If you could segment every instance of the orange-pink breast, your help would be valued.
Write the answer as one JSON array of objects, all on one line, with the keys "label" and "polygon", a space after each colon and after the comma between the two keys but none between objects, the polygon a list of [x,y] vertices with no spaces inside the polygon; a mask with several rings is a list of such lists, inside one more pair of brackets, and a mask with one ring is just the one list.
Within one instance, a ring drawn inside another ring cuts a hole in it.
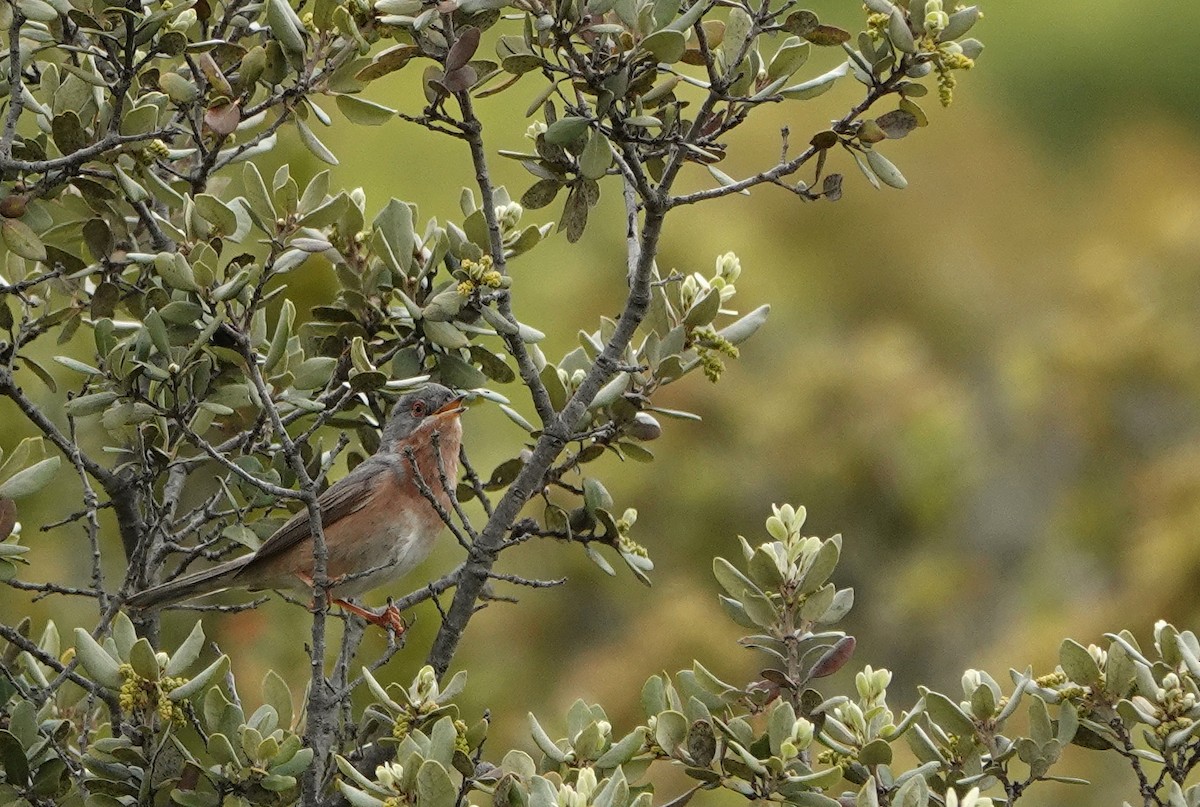
[{"label": "orange-pink breast", "polygon": [[[327,576],[333,580],[373,570],[367,575],[347,580],[333,589],[338,597],[356,596],[408,573],[427,557],[444,525],[441,517],[414,481],[412,463],[401,453],[403,474],[385,468],[376,477],[365,504],[334,522],[323,524],[328,553]],[[300,581],[312,578],[312,540],[306,540],[272,560],[254,574],[256,583],[264,588],[293,587]],[[431,437],[432,429],[415,434],[413,457],[420,476],[445,510],[449,512],[453,503],[443,485]],[[441,467],[451,487],[456,483],[461,429],[458,418],[437,422],[441,455]]]}]

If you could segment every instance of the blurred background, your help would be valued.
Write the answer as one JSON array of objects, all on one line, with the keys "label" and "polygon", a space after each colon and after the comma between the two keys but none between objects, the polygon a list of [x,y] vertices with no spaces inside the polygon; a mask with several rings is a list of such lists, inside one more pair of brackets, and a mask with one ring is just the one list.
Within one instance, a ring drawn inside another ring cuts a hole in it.
[{"label": "blurred background", "polygon": [[[1191,56],[1200,4],[1155,4],[1151,11],[1104,0],[991,0],[973,34],[988,46],[974,71],[962,75],[949,111],[926,99],[932,126],[882,148],[911,181],[907,191],[872,190],[846,155],[832,155],[831,169],[846,173],[846,195],[840,203],[801,204],[795,197],[767,188],[672,214],[659,267],[710,274],[717,254],[733,249],[742,260],[737,307],[772,303],[772,318],[715,387],[697,375],[668,390],[661,403],[702,413],[703,423],[669,421],[652,465],[602,466],[617,505],[640,511],[635,534],[658,564],[649,590],[625,573],[606,578],[576,547],[534,542],[504,556],[504,571],[569,578],[568,585],[549,591],[517,591],[519,605],[493,604],[473,620],[456,663],[472,675],[462,704],[468,716],[492,710],[494,743],[529,744],[524,713],[534,710],[555,735],[575,697],[603,703],[620,734],[639,716],[638,693],[647,675],[688,666],[694,657],[731,682],[751,681],[761,666],[720,612],[710,571],[713,554],[737,555],[737,533],[759,543],[771,502],[807,505],[811,534],[845,536],[838,583],[855,586],[857,606],[843,626],[860,639],[852,669],[868,664],[896,671],[890,699],[898,710],[916,701],[918,682],[958,696],[962,670],[981,667],[1007,683],[1009,667],[1052,670],[1062,637],[1097,643],[1104,632],[1129,628],[1147,645],[1156,618],[1196,628],[1200,563],[1200,88]],[[512,265],[517,314],[549,334],[544,350],[552,359],[574,346],[576,332],[619,310],[624,286],[624,245],[616,185],[610,186],[579,249],[558,236]],[[419,203],[421,218],[457,218],[459,189],[472,181],[460,145],[398,121],[376,129],[339,124],[320,135],[340,158],[333,186],[364,186],[373,211],[391,195]],[[268,666],[301,674],[307,619],[301,610],[275,601],[257,612],[206,621],[251,690]],[[859,99],[861,86],[847,79],[829,95],[766,110],[732,142],[724,172],[739,177],[768,166],[784,124],[801,143]],[[31,527],[64,514],[62,489],[22,508],[37,579],[87,576],[73,528],[38,535]],[[466,416],[468,446],[484,470],[518,450],[522,433],[497,413],[475,409]],[[536,90],[531,82],[479,105],[498,148],[523,149],[521,110]],[[418,611],[407,649],[386,668],[386,677],[407,681],[421,664],[438,620],[429,606]],[[1068,770],[1134,793],[1130,774],[1075,750]],[[371,98],[411,112],[419,107],[415,73],[372,86]],[[825,21],[849,27],[862,25],[859,0],[812,2]],[[322,302],[326,278],[317,270],[289,275],[297,305]],[[1090,802],[1083,790],[1049,785],[1024,799],[1030,805]],[[294,141],[273,158],[304,179],[321,168]],[[91,619],[86,605],[38,602],[34,613],[66,623]],[[516,163],[496,158],[497,177],[517,198],[533,180]],[[419,574],[422,581],[455,565],[461,552],[448,539]],[[12,408],[0,408],[0,443],[10,448],[25,431]],[[0,610],[28,609],[26,594],[2,590]],[[838,53],[817,51],[805,72],[831,68]],[[547,210],[526,212],[526,223],[556,220],[562,201]],[[183,635],[195,617],[174,613],[167,627]],[[518,385],[499,389],[529,411]],[[688,180],[698,189],[712,180],[699,168]]]}]

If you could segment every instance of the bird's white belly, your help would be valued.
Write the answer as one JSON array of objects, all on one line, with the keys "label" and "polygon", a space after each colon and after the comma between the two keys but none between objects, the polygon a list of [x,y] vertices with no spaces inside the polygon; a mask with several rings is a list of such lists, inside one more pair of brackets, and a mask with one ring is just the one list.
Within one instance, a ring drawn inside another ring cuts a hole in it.
[{"label": "bird's white belly", "polygon": [[[441,526],[431,530],[427,521],[416,514],[407,513],[385,525],[377,527],[387,535],[383,540],[362,541],[361,546],[388,547],[379,557],[364,556],[361,568],[372,570],[366,574],[347,581],[335,588],[336,595],[342,598],[356,596],[396,580],[408,574],[429,555]],[[400,592],[388,592],[395,595]]]}]

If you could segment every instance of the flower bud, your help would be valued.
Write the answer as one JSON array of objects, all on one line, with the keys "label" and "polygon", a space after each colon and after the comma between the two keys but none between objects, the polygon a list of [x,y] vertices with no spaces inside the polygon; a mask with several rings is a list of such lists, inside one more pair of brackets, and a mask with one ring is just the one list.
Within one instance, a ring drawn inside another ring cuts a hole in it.
[{"label": "flower bud", "polygon": [[518,202],[509,202],[508,204],[496,206],[495,213],[501,227],[505,229],[514,229],[519,223],[524,210]]},{"label": "flower bud", "polygon": [[179,14],[170,22],[166,26],[169,31],[185,32],[197,22],[197,12],[193,9],[187,9]]},{"label": "flower bud", "polygon": [[949,15],[943,11],[936,11],[926,15],[924,26],[926,32],[932,36],[937,36],[946,28],[949,23]]},{"label": "flower bud", "polygon": [[734,252],[730,251],[725,253],[717,258],[716,263],[716,271],[717,275],[729,283],[736,282],[741,272],[740,260]]}]

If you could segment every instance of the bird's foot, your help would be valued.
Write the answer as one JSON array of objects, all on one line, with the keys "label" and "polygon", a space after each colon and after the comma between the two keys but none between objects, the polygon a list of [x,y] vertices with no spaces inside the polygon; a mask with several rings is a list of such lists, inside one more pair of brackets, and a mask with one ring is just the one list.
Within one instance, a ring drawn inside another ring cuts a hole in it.
[{"label": "bird's foot", "polygon": [[389,631],[395,639],[400,639],[407,630],[407,626],[396,606],[390,603],[380,612],[372,611],[345,600],[335,599],[334,604],[362,618],[368,622]]}]

